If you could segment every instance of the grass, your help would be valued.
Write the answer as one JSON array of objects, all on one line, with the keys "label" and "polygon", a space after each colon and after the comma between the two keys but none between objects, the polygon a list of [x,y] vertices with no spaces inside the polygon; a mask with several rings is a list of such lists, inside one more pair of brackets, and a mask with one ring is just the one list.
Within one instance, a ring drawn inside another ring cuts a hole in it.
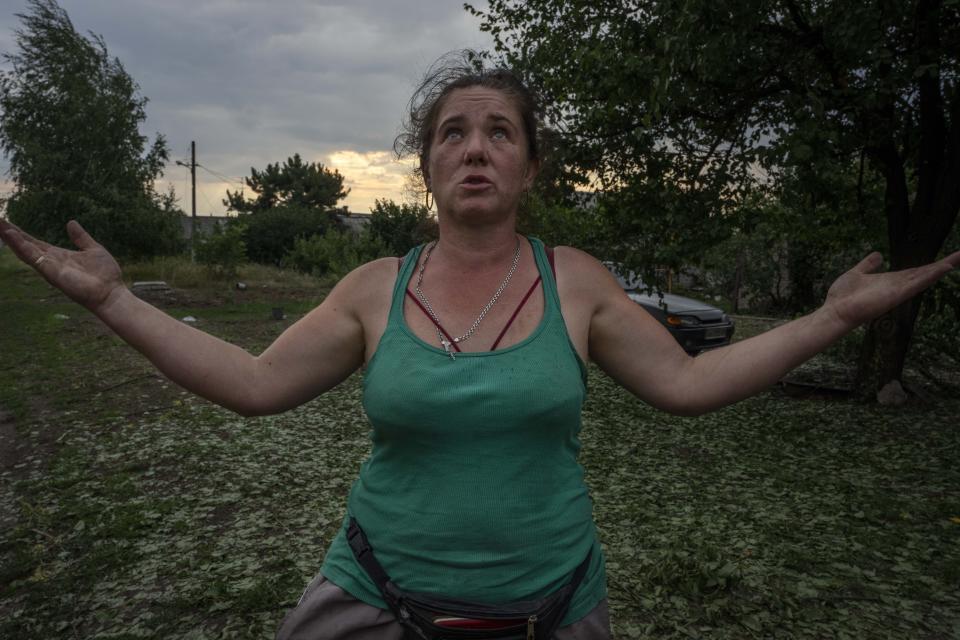
[{"label": "grass", "polygon": [[[0,638],[269,638],[318,567],[342,517],[347,492],[369,447],[358,374],[321,398],[285,415],[245,420],[194,398],[155,376],[141,358],[0,250],[0,408],[12,414],[0,427]],[[606,553],[612,620],[617,638],[944,638],[960,636],[960,458],[959,399],[941,398],[890,409],[844,400],[793,400],[773,391],[701,418],[676,418],[651,410],[591,368],[580,455],[595,503],[595,516]],[[310,281],[282,289],[248,276],[249,298],[209,281],[198,289],[178,293],[168,311],[195,315],[203,328],[256,351],[323,295]],[[272,321],[267,312],[277,299],[289,311],[287,320]],[[136,279],[161,279],[146,271]]]},{"label": "grass", "polygon": [[182,288],[222,289],[224,285],[231,286],[235,282],[256,282],[259,287],[280,291],[301,288],[308,288],[316,286],[316,279],[296,272],[253,263],[247,263],[241,266],[236,274],[226,282],[206,266],[191,262],[188,257],[180,256],[158,257],[150,261],[124,265],[124,277],[129,284],[138,281],[163,280],[173,287]]}]

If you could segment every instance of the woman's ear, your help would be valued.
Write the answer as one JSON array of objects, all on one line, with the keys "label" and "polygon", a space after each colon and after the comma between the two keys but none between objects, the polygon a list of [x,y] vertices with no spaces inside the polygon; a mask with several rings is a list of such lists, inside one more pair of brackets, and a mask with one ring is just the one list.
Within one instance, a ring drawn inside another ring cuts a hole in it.
[{"label": "woman's ear", "polygon": [[528,163],[524,181],[524,190],[530,190],[532,187],[539,172],[541,164],[539,159],[533,159]]},{"label": "woman's ear", "polygon": [[429,173],[425,162],[421,158],[420,166],[420,170],[422,179],[427,190],[429,192],[431,187]]}]

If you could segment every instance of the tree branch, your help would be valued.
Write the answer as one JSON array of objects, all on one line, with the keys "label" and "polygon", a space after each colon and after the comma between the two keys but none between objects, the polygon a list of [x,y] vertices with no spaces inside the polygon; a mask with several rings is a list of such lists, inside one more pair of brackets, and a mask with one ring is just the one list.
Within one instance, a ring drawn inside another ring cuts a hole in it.
[{"label": "tree branch", "polygon": [[945,137],[944,161],[939,176],[937,192],[933,208],[934,221],[931,227],[932,241],[940,246],[956,222],[960,208],[960,182],[957,178],[960,173],[960,88],[954,83],[949,94],[950,128]]},{"label": "tree branch", "polygon": [[914,206],[918,212],[928,212],[933,207],[944,158],[944,141],[946,130],[943,99],[941,92],[939,66],[940,40],[939,17],[941,0],[919,0],[916,5],[915,24],[915,43],[918,63],[919,117],[919,130],[918,187]]}]

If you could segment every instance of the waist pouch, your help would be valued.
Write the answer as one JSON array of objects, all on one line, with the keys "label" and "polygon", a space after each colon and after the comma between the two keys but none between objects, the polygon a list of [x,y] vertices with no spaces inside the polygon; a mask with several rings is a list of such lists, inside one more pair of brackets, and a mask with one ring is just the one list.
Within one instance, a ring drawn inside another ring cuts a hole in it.
[{"label": "waist pouch", "polygon": [[583,578],[589,563],[592,550],[574,571],[568,583],[548,596],[537,600],[526,600],[494,605],[401,590],[391,580],[375,557],[366,536],[355,519],[350,517],[347,538],[356,559],[376,584],[386,602],[404,629],[404,640],[530,640],[551,638],[569,608],[572,597]]}]

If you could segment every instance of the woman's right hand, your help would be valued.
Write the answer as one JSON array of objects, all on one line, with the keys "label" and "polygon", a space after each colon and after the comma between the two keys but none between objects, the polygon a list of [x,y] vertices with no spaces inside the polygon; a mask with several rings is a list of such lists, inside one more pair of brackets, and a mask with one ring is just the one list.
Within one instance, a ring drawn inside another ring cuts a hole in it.
[{"label": "woman's right hand", "polygon": [[91,237],[78,222],[71,220],[67,225],[68,234],[79,250],[73,251],[54,246],[32,237],[7,221],[0,219],[0,232],[4,241],[21,260],[35,269],[51,284],[61,290],[70,298],[94,312],[107,303],[113,293],[124,288],[120,267],[112,255]]}]

